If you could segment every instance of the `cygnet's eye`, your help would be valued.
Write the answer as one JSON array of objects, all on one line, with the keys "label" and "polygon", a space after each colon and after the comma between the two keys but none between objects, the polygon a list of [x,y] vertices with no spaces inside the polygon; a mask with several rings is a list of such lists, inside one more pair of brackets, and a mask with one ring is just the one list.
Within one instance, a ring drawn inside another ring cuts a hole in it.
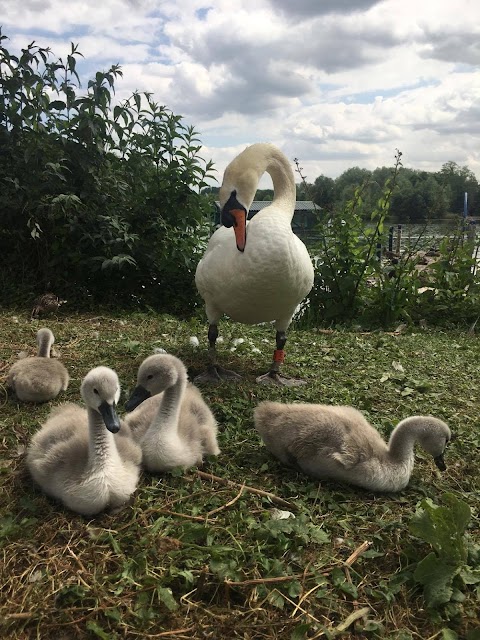
[{"label": "cygnet's eye", "polygon": [[149,380],[153,379],[153,374],[149,374],[147,377],[148,381]]},{"label": "cygnet's eye", "polygon": [[93,389],[94,393],[98,395],[99,393],[97,389],[95,388]]}]

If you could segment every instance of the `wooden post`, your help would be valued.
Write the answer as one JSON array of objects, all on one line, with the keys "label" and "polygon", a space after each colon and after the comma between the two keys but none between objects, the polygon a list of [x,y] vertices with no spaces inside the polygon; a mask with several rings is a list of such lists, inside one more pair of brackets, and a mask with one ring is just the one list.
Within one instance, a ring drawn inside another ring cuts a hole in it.
[{"label": "wooden post", "polygon": [[402,225],[400,224],[399,223],[397,229],[396,248],[396,252],[399,256],[400,254],[401,245],[402,229]]},{"label": "wooden post", "polygon": [[392,226],[391,225],[389,229],[388,240],[388,249],[391,253],[393,250],[393,243],[394,227]]}]

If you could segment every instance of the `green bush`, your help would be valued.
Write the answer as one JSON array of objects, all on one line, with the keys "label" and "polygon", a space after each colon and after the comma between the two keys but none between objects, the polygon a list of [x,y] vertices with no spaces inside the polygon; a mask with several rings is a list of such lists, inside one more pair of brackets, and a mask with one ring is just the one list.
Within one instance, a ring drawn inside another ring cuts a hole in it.
[{"label": "green bush", "polygon": [[112,105],[115,79],[122,75],[120,67],[114,64],[107,72],[97,72],[84,93],[80,93],[77,61],[81,55],[74,44],[65,60],[53,60],[51,51],[31,43],[18,57],[10,54],[5,46],[6,37],[0,33],[0,255],[2,303],[16,302],[19,297],[43,291],[48,287],[80,305],[91,302],[149,305],[166,311],[187,312],[192,310],[196,297],[193,274],[198,258],[207,240],[211,201],[200,193],[213,166],[200,157],[201,146],[195,129],[182,123],[182,118],[154,101],[151,94],[135,93],[121,104]]}]

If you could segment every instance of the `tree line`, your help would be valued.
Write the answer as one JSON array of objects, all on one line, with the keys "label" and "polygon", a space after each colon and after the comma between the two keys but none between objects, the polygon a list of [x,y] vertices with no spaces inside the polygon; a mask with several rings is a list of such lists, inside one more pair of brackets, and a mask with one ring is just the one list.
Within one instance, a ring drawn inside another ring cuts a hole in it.
[{"label": "tree line", "polygon": [[[401,166],[396,179],[396,188],[391,199],[389,217],[392,222],[404,223],[409,222],[422,223],[432,220],[444,219],[452,215],[462,215],[464,208],[464,193],[468,193],[468,215],[479,215],[480,186],[473,172],[466,166],[460,166],[451,160],[442,165],[440,171],[434,172],[421,171]],[[319,206],[328,210],[343,209],[346,202],[352,198],[356,188],[360,185],[364,185],[362,196],[365,202],[365,211],[371,210],[381,194],[384,183],[392,174],[391,168],[385,167],[378,168],[372,171],[357,167],[353,167],[348,169],[335,179],[322,175],[316,178],[312,184],[302,183],[297,185],[297,200],[311,199]]]},{"label": "tree line", "polygon": [[[468,216],[480,216],[479,204],[480,200],[480,185],[474,173],[466,166],[459,166],[456,162],[448,161],[436,172],[421,171],[401,166],[396,179],[396,187],[391,199],[389,215],[389,221],[397,223],[423,223],[433,220],[440,220],[464,214],[464,194],[468,193]],[[311,200],[322,209],[330,211],[342,211],[348,201],[352,199],[357,188],[361,186],[366,214],[375,208],[375,204],[381,196],[385,181],[392,176],[392,169],[388,167],[377,168],[372,171],[357,166],[348,169],[335,179],[322,175],[316,178],[313,183],[303,180],[297,184],[297,201]],[[261,201],[271,201],[273,197],[273,189],[258,189],[255,199]],[[218,193],[218,187],[210,187],[206,190],[214,195]]]}]

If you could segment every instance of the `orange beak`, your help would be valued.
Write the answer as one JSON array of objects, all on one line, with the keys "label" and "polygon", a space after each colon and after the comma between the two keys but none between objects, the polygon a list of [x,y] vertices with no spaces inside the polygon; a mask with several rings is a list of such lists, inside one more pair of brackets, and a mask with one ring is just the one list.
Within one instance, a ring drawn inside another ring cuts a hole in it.
[{"label": "orange beak", "polygon": [[234,231],[236,240],[236,244],[237,248],[240,252],[244,251],[246,243],[246,214],[245,210],[239,209],[233,209],[229,211],[233,217],[235,221],[234,226]]}]

